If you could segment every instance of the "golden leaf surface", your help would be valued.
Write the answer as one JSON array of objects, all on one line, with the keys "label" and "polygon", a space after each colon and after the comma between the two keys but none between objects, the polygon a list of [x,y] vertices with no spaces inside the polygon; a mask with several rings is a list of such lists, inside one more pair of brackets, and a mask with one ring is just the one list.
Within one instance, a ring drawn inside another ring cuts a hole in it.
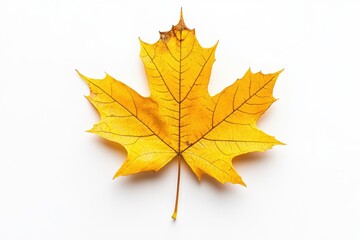
[{"label": "golden leaf surface", "polygon": [[[102,80],[92,79],[80,74],[90,87],[90,95],[86,97],[93,104],[100,114],[101,119],[90,131],[104,138],[124,146],[128,154],[127,158],[114,177],[122,176],[150,170],[158,171],[173,159],[177,159],[179,168],[177,189],[179,189],[180,169],[180,161],[185,161],[200,180],[203,173],[207,174],[222,183],[228,182],[246,185],[233,167],[232,161],[235,156],[251,152],[264,151],[282,143],[258,129],[256,123],[259,118],[271,105],[276,100],[272,94],[274,85],[281,71],[272,74],[252,73],[249,69],[242,79],[236,80],[233,84],[214,96],[209,95],[208,86],[217,44],[210,48],[202,48],[195,36],[195,30],[187,28],[181,15],[179,23],[167,32],[160,32],[160,39],[154,44],[149,44],[140,40],[141,48],[140,56],[143,62],[149,82],[150,96],[145,98],[125,84],[108,75]],[[174,216],[176,219],[177,201]]]}]

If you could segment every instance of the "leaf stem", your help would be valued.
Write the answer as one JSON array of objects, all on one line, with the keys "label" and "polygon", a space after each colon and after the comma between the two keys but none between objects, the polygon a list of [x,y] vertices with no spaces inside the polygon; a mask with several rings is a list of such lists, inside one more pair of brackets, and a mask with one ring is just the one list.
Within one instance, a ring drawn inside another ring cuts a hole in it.
[{"label": "leaf stem", "polygon": [[178,156],[178,171],[177,184],[176,195],[175,206],[174,211],[172,215],[173,220],[176,220],[178,207],[179,192],[180,184],[181,167],[181,158],[179,153]]}]

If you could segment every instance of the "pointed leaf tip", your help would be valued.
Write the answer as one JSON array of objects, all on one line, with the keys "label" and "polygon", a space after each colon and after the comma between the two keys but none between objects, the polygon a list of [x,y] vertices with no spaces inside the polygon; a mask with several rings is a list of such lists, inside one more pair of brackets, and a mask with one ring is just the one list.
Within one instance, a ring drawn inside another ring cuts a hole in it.
[{"label": "pointed leaf tip", "polygon": [[78,75],[82,76],[82,75],[76,68],[75,71],[76,71]]},{"label": "pointed leaf tip", "polygon": [[178,24],[175,26],[178,27],[182,30],[185,29],[187,29],[187,27],[184,20],[183,15],[182,7],[181,6],[180,14],[180,18]]},{"label": "pointed leaf tip", "polygon": [[178,21],[182,22],[180,21],[184,22],[183,15],[183,11],[181,6],[180,15],[180,20]]}]

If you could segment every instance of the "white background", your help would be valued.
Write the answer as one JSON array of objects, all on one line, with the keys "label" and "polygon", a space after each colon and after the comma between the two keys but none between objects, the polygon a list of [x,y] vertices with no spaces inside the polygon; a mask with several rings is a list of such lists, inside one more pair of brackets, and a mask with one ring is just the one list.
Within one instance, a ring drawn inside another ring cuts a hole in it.
[{"label": "white background", "polygon": [[[287,239],[360,239],[360,157],[359,70],[360,42],[360,6],[358,1],[187,1],[133,0],[128,3],[117,1],[45,1],[38,0],[28,1],[0,0],[0,239],[191,239],[245,239],[250,240]],[[260,154],[248,154],[233,163],[249,187],[228,184],[222,185],[207,177],[199,183],[187,167],[183,167],[178,219],[175,223],[170,219],[175,198],[177,164],[171,163],[158,173],[148,173],[112,180],[112,176],[124,161],[125,153],[122,148],[84,131],[98,121],[99,116],[83,96],[89,93],[87,86],[76,74],[75,69],[93,78],[103,78],[105,71],[126,83],[144,95],[148,94],[145,74],[140,60],[138,37],[153,44],[158,38],[158,30],[165,31],[178,22],[181,5],[187,26],[197,29],[197,38],[207,48],[220,39],[209,89],[213,95],[243,75],[250,66],[253,71],[273,72],[285,68],[278,81],[274,93],[279,99],[260,121],[259,127],[287,144]]]}]

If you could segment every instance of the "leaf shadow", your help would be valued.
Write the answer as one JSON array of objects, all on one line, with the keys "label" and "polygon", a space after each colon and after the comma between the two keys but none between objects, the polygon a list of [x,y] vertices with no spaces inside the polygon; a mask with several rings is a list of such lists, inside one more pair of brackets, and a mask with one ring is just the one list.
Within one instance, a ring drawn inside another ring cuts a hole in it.
[{"label": "leaf shadow", "polygon": [[[136,185],[142,184],[144,183],[148,184],[152,182],[162,181],[160,180],[164,178],[170,173],[165,169],[170,168],[175,168],[176,163],[175,161],[171,161],[159,171],[155,172],[156,171],[147,171],[122,177],[119,178],[123,179],[123,180],[121,184]],[[174,179],[174,184],[175,182],[175,177]]]},{"label": "leaf shadow", "polygon": [[267,156],[266,157],[267,153],[265,152],[250,152],[252,153],[247,153],[242,155],[236,156],[233,160],[233,164],[236,168],[241,166],[242,165],[246,165],[251,163],[255,163],[266,160]]},{"label": "leaf shadow", "polygon": [[[257,126],[261,126],[261,125],[266,123],[268,122],[267,118],[270,118],[272,114],[273,110],[274,112],[273,107],[269,107],[257,121],[256,124]],[[277,101],[273,102],[276,103],[276,102]]]},{"label": "leaf shadow", "polygon": [[201,184],[203,184],[210,185],[215,191],[220,193],[229,192],[231,191],[231,188],[229,183],[222,184],[212,177],[206,174],[204,174],[201,179],[201,181],[195,180],[197,181],[199,188]]},{"label": "leaf shadow", "polygon": [[96,140],[97,142],[108,150],[117,152],[122,159],[125,159],[127,155],[127,151],[126,150],[123,146],[119,144],[105,139],[100,137],[97,137]]}]

